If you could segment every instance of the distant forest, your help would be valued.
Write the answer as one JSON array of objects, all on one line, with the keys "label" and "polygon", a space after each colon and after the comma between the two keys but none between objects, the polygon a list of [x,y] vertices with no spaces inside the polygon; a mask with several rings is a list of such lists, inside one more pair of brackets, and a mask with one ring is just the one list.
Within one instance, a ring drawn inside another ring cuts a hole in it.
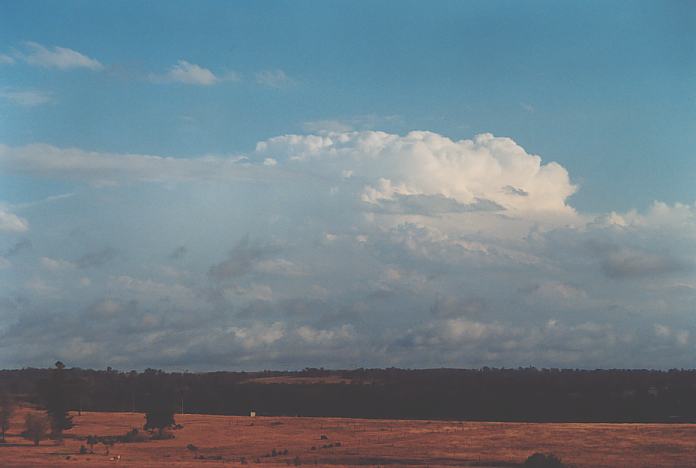
[{"label": "distant forest", "polygon": [[[551,422],[556,421],[613,422],[696,422],[696,370],[580,370],[524,368],[463,370],[451,369],[407,370],[393,368],[338,371],[312,369],[296,372],[239,372],[171,373],[150,369],[143,372],[65,368],[69,405],[72,410],[146,412],[153,393],[166,394],[178,412],[235,415],[248,415],[252,410],[261,416],[322,416],[360,418]],[[41,404],[41,390],[50,381],[48,369],[0,370],[0,392],[8,392],[29,403]]]}]

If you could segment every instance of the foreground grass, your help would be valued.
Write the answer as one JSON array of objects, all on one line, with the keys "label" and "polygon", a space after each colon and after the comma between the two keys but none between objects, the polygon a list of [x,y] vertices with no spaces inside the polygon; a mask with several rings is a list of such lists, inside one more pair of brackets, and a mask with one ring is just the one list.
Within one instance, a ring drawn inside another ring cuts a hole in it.
[{"label": "foreground grass", "polygon": [[[384,465],[397,466],[519,466],[533,451],[552,452],[576,467],[693,467],[696,450],[696,424],[599,424],[549,423],[545,424],[370,420],[327,418],[260,417],[219,416],[184,414],[175,417],[184,428],[174,431],[175,439],[113,445],[106,456],[106,446],[100,444],[94,447],[94,454],[79,455],[80,445],[86,445],[84,438],[91,433],[101,436],[126,434],[132,427],[142,427],[144,419],[141,413],[84,413],[80,416],[74,415],[75,428],[67,432],[63,446],[44,440],[38,448],[19,436],[27,409],[23,409],[15,415],[6,446],[0,445],[0,466],[111,466],[115,464],[144,467],[240,465],[242,458],[251,466],[321,465],[326,466]],[[198,448],[196,453],[186,447],[190,444]]]}]

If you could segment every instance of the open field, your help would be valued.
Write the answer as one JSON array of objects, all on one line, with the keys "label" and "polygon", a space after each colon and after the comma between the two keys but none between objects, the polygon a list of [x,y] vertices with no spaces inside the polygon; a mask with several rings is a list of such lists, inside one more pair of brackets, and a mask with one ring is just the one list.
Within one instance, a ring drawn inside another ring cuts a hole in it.
[{"label": "open field", "polygon": [[[175,417],[184,428],[174,431],[176,439],[114,445],[107,457],[104,445],[95,446],[95,454],[77,455],[87,434],[120,435],[135,427],[141,427],[144,419],[140,413],[85,413],[74,417],[75,427],[68,432],[64,445],[55,445],[53,441],[43,441],[38,448],[18,436],[26,410],[21,410],[15,415],[6,446],[0,446],[0,466],[112,466],[116,463],[127,466],[161,467],[170,466],[197,466],[206,467],[240,465],[241,456],[252,466],[291,466],[296,457],[302,465],[346,466],[356,465],[425,466],[519,466],[526,457],[536,451],[552,452],[578,467],[691,467],[696,465],[696,424],[577,424],[573,423],[547,424],[369,420],[325,418],[264,417],[219,416],[186,414]],[[193,453],[186,448],[188,444],[195,444],[206,459],[194,459]],[[287,455],[267,457],[273,451],[288,451]],[[321,448],[339,442],[339,447]],[[109,461],[118,454],[120,461]],[[219,455],[223,460],[212,460]]]}]

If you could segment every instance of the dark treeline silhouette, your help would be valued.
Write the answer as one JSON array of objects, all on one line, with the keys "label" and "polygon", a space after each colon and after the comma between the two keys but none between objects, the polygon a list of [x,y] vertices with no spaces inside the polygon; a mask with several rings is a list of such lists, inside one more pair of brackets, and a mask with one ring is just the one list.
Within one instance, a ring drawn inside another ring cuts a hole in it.
[{"label": "dark treeline silhouette", "polygon": [[[143,372],[129,371],[66,369],[64,379],[71,390],[67,397],[70,410],[146,412],[151,405],[153,388],[162,389],[168,397],[167,404],[188,413],[248,415],[252,409],[260,415],[285,415],[404,419],[440,419],[514,421],[671,422],[696,421],[696,370],[568,370],[527,368],[466,370],[452,369],[409,370],[395,369],[361,369],[346,371],[308,369],[298,372],[238,372],[170,373],[149,369]],[[48,369],[0,370],[0,391],[4,389],[19,399],[40,404],[40,396],[35,390],[52,377]]]}]

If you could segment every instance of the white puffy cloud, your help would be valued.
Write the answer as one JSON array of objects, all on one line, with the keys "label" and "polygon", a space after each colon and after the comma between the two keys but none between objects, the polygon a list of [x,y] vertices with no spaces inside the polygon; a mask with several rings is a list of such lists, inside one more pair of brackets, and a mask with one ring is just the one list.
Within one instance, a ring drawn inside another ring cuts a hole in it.
[{"label": "white puffy cloud", "polygon": [[98,61],[72,49],[57,46],[47,47],[35,42],[26,42],[24,50],[18,53],[19,58],[31,65],[50,68],[56,68],[61,70],[65,70],[73,68],[84,68],[96,71],[102,70],[105,67]]},{"label": "white puffy cloud", "polygon": [[255,73],[256,82],[261,85],[274,88],[282,88],[294,84],[294,80],[289,77],[282,69],[275,69],[273,70],[266,70]]},{"label": "white puffy cloud", "polygon": [[547,212],[571,215],[575,212],[566,201],[576,190],[564,168],[555,162],[543,164],[539,156],[529,154],[511,139],[481,133],[472,140],[454,141],[444,136],[429,132],[411,132],[404,136],[372,131],[360,132],[332,133],[321,135],[288,135],[274,138],[258,144],[256,153],[286,162],[290,167],[304,164],[309,172],[339,174],[349,169],[354,177],[366,181],[362,195],[364,201],[377,204],[382,200],[392,200],[398,195],[440,196],[454,200],[464,205],[471,205],[486,200],[513,212]]},{"label": "white puffy cloud", "polygon": [[[203,86],[210,86],[219,82],[223,79],[215,75],[211,70],[189,62],[185,60],[180,60],[165,73],[160,75],[154,74],[149,75],[150,81],[157,83],[167,83],[171,82]],[[228,78],[236,79],[236,75],[228,75]]]},{"label": "white puffy cloud", "polygon": [[29,225],[26,219],[20,217],[10,211],[6,208],[0,205],[0,232],[9,232],[20,233],[25,232],[29,230]]}]

